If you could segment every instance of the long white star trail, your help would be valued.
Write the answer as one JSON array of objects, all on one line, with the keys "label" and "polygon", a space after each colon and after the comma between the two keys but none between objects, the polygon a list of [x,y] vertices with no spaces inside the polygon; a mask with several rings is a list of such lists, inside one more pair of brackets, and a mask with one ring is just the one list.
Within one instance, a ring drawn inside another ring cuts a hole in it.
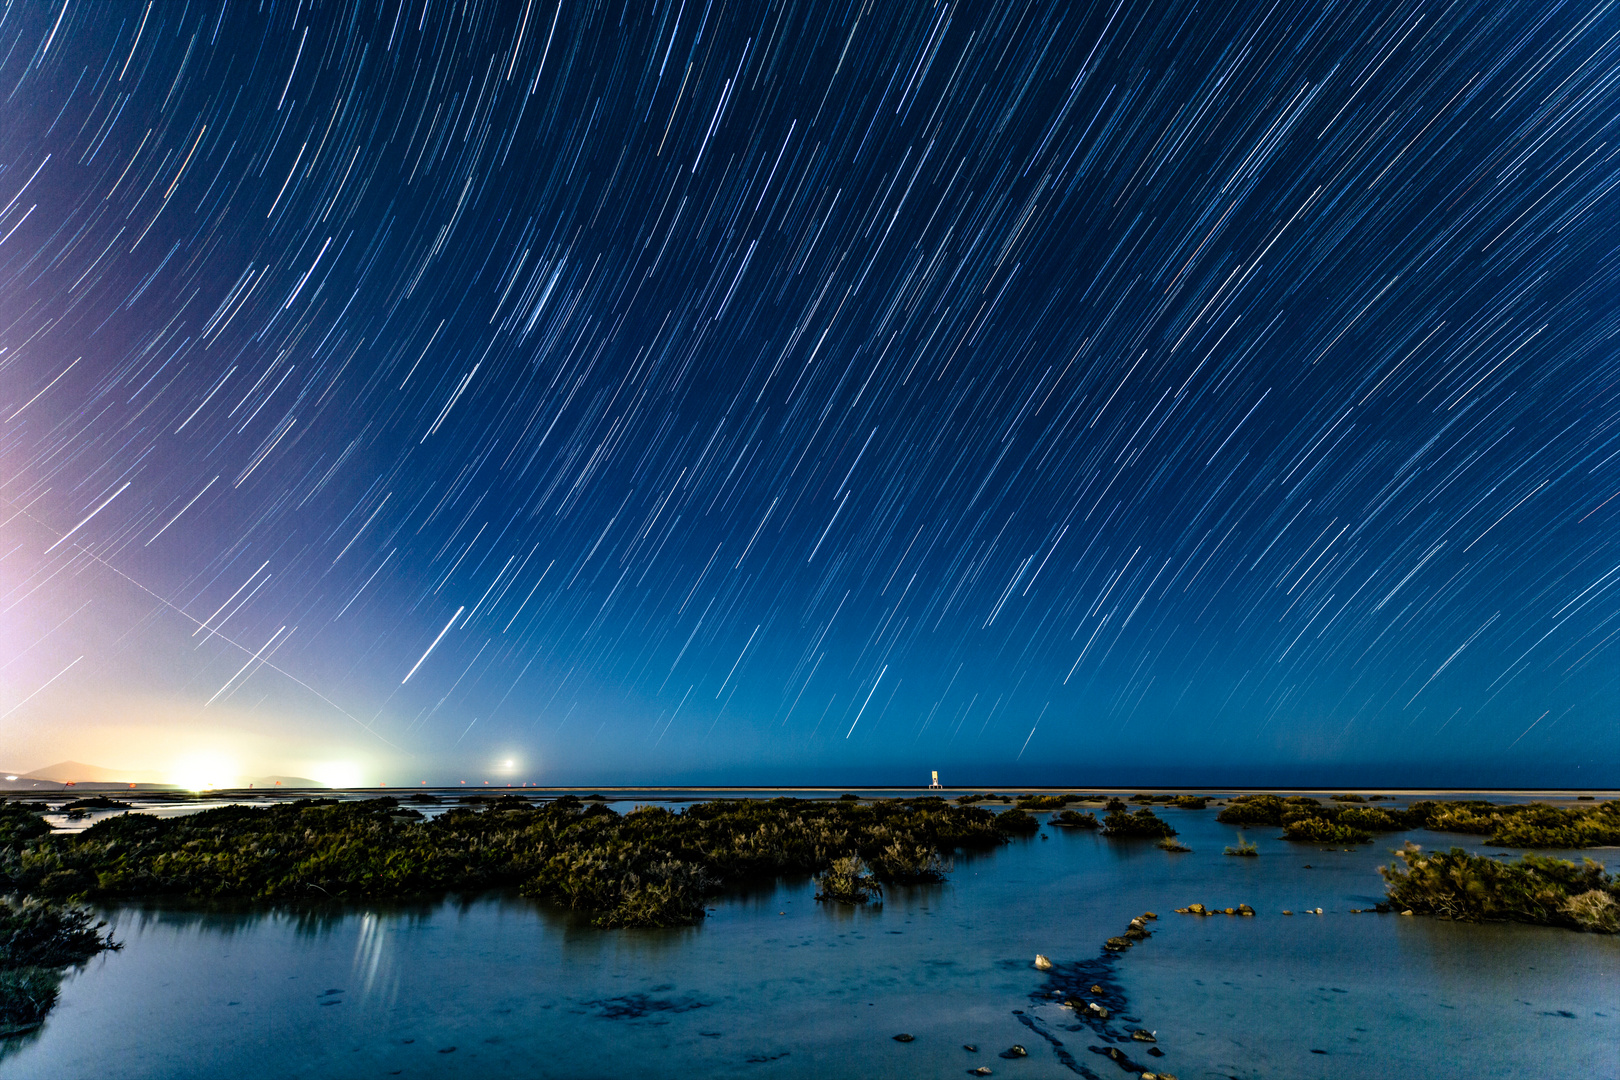
[{"label": "long white star trail", "polygon": [[[1374,765],[1423,782],[1498,783],[1615,766],[1620,600],[1620,42],[1607,4],[1123,3],[600,3],[319,2],[11,5],[0,26],[0,643],[0,737],[19,754],[91,759],[113,731],[170,732],[177,746],[349,747],[378,778],[475,775],[485,760],[520,758],[536,780],[905,781],[940,767],[987,782],[1206,781],[1231,768],[1303,776]],[[237,643],[275,642],[273,665]]]}]

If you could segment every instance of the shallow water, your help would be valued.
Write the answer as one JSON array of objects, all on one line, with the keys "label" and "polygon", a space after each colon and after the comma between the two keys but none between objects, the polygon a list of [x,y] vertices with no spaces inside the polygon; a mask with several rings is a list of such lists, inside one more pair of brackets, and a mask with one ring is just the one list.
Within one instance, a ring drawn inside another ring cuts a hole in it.
[{"label": "shallow water", "polygon": [[[1279,841],[1272,828],[1248,829],[1260,858],[1223,857],[1237,834],[1207,811],[1167,810],[1192,855],[1052,828],[987,855],[960,859],[948,885],[891,891],[883,907],[859,910],[816,904],[810,882],[794,881],[719,900],[704,926],[674,931],[598,931],[549,906],[501,895],[427,905],[228,912],[145,905],[106,910],[124,947],[67,977],[59,1005],[39,1034],[12,1044],[0,1062],[0,1077],[601,1077],[957,1077],[982,1064],[1001,1077],[1127,1076],[1116,1064],[1087,1050],[1138,1026],[1156,1031],[1163,1058],[1128,1040],[1116,1044],[1134,1060],[1183,1078],[1620,1076],[1620,939],[1534,927],[1453,925],[1428,919],[1348,913],[1382,896],[1376,868],[1403,837],[1383,837],[1350,853]],[[1042,995],[1079,977],[1104,979],[1110,1005],[1128,1004],[1099,1032]],[[1154,936],[1113,961],[1099,961],[1101,943],[1146,909],[1159,913]],[[1256,918],[1176,916],[1171,909],[1191,903],[1255,906]],[[1031,969],[1036,951],[1059,962],[1052,977]],[[1462,838],[1418,832],[1417,842],[1448,847]],[[997,1054],[1017,1042],[1030,1056],[1012,1061]],[[1280,914],[1322,906],[1323,916]]]}]

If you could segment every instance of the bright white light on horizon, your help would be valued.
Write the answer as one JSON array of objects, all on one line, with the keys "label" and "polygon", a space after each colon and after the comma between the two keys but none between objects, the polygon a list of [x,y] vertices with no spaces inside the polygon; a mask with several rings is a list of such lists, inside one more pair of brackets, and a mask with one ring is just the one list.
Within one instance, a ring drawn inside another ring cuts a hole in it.
[{"label": "bright white light on horizon", "polygon": [[313,778],[332,788],[350,788],[362,786],[362,770],[359,764],[352,762],[326,762],[315,766],[311,771]]},{"label": "bright white light on horizon", "polygon": [[203,751],[190,754],[178,761],[171,770],[171,778],[178,786],[195,791],[238,786],[240,779],[237,763],[227,756],[219,753]]}]

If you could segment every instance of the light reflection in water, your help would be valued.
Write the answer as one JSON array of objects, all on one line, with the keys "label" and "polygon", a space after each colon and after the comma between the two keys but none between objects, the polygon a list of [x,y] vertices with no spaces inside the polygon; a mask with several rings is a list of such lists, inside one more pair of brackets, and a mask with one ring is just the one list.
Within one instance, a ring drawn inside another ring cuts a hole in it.
[{"label": "light reflection in water", "polygon": [[359,917],[353,967],[359,989],[358,1000],[384,1009],[393,1008],[399,993],[399,978],[394,956],[392,926],[393,920],[381,914],[366,912]]}]

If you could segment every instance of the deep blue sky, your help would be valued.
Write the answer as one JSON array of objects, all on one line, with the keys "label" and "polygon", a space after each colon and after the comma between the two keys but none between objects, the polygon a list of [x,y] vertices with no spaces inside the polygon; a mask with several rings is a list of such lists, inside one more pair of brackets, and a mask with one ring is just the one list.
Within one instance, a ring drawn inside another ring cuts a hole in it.
[{"label": "deep blue sky", "polygon": [[17,769],[64,757],[163,772],[182,754],[218,755],[241,774],[345,765],[369,783],[495,777],[552,782],[919,780],[989,783],[1379,777],[1415,782],[1614,783],[1619,565],[1620,36],[1602,4],[939,4],[399,0],[237,3],[13,4],[0,21],[0,641],[0,739]]}]

